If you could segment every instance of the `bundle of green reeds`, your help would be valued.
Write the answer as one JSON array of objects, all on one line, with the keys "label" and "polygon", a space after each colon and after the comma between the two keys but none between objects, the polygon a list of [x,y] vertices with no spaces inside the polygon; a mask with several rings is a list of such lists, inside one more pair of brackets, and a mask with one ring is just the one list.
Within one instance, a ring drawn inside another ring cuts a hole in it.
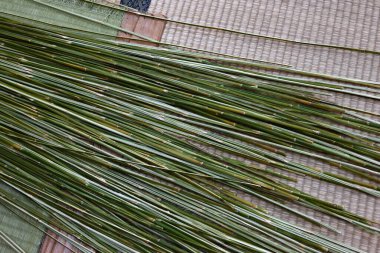
[{"label": "bundle of green reeds", "polygon": [[[360,95],[377,99],[380,84],[303,72],[284,67],[234,60],[175,50],[134,45],[97,38],[97,34],[83,33],[76,30],[61,32],[53,26],[49,29],[3,17],[0,24],[0,182],[27,196],[35,205],[17,201],[10,191],[1,190],[0,203],[17,213],[22,213],[32,218],[37,226],[43,226],[59,233],[59,229],[71,234],[79,240],[100,252],[356,252],[360,251],[272,216],[263,209],[236,196],[233,192],[238,191],[247,193],[270,202],[298,215],[310,222],[333,229],[327,225],[286,206],[286,202],[295,202],[373,231],[380,232],[371,222],[334,204],[319,199],[288,185],[286,181],[295,179],[280,172],[285,171],[297,175],[305,175],[374,195],[379,197],[380,153],[380,122],[375,120],[376,115],[332,104],[317,98],[311,88]],[[362,177],[361,181],[287,160],[284,152],[293,152],[312,157]],[[240,69],[230,64],[283,71],[303,75],[299,78]],[[208,152],[210,148],[251,160],[254,165],[249,165],[237,159]],[[351,83],[332,84],[322,81],[306,81],[303,76],[311,76]],[[75,240],[68,239],[84,252],[92,252]],[[370,91],[375,95],[361,94],[362,90]]]}]

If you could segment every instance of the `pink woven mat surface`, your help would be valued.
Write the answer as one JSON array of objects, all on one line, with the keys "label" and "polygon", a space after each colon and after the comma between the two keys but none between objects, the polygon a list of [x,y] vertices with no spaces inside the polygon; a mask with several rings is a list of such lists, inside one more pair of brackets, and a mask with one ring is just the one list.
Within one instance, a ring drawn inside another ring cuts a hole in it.
[{"label": "pink woven mat surface", "polygon": [[[153,0],[150,11],[159,12],[173,19],[183,21],[238,30],[268,36],[273,36],[293,40],[329,44],[380,51],[380,1],[372,0],[355,1],[343,0],[335,1],[325,0],[321,1],[307,0],[257,0],[253,1],[239,0]],[[166,27],[162,40],[165,42],[253,59],[287,64],[299,69],[380,82],[380,54],[365,53],[326,47],[321,47],[281,41],[214,30],[193,27],[170,23]],[[313,226],[287,212],[245,194],[246,199],[264,206],[276,216],[321,233],[370,253],[380,253],[380,238],[346,223],[302,207],[296,208],[330,225],[343,233],[339,235]],[[305,177],[298,177],[297,187],[320,198],[342,205],[349,210],[374,220],[380,221],[380,200],[370,196],[338,186]],[[374,100],[339,94],[330,94],[326,99],[342,105],[373,112],[380,113],[380,103]],[[298,155],[289,154],[289,159],[329,171],[335,169],[314,159]]]},{"label": "pink woven mat surface", "polygon": [[[273,36],[293,40],[329,44],[380,51],[380,1],[373,0],[355,1],[342,0],[336,1],[324,0],[320,1],[306,0],[257,0],[253,1],[239,0],[153,0],[150,11],[163,14],[172,19],[232,29],[267,36]],[[166,25],[162,41],[246,58],[280,63],[290,65],[298,69],[380,82],[380,54],[366,53],[280,41],[271,39],[187,26],[171,23]],[[309,209],[290,204],[289,205],[332,226],[343,233],[337,234],[314,226],[277,207],[271,205],[249,195],[243,195],[244,198],[265,207],[275,216],[324,234],[369,253],[380,253],[380,238],[351,225]],[[298,177],[298,182],[293,185],[320,198],[340,204],[349,210],[373,220],[380,221],[380,200],[361,193],[306,177]],[[339,104],[374,112],[380,112],[380,103],[373,100],[333,93],[325,98]],[[314,159],[299,155],[289,154],[289,159],[329,171],[344,173]],[[61,248],[54,240],[49,240],[44,243]],[[60,252],[45,249],[42,253]],[[209,152],[219,152],[210,148]],[[229,156],[229,154],[220,153],[220,155]]]}]

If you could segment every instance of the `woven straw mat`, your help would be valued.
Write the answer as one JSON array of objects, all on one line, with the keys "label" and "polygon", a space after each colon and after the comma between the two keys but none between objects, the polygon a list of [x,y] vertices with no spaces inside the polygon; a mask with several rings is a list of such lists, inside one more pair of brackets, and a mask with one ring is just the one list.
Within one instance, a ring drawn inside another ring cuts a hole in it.
[{"label": "woven straw mat", "polygon": [[[319,1],[305,0],[205,0],[153,0],[149,11],[162,13],[174,20],[185,21],[200,24],[222,27],[253,33],[301,41],[338,45],[380,51],[380,0],[370,0],[357,1],[341,0],[323,0]],[[380,54],[363,53],[339,49],[305,45],[219,31],[168,23],[162,41],[211,51],[259,60],[288,64],[298,69],[380,82]],[[290,205],[340,230],[343,234],[337,234],[316,227],[282,210],[250,196],[243,196],[247,199],[266,207],[275,216],[324,234],[369,253],[380,253],[380,239],[378,235],[371,234],[349,224],[296,205]],[[300,189],[326,200],[342,205],[349,210],[373,220],[380,221],[380,198],[376,198],[345,188],[305,177],[298,177],[298,182],[294,184]],[[364,110],[380,113],[380,102],[374,100],[332,93],[327,99],[336,103]],[[289,159],[326,170],[337,172],[334,168],[313,159],[298,155],[289,154]]]}]

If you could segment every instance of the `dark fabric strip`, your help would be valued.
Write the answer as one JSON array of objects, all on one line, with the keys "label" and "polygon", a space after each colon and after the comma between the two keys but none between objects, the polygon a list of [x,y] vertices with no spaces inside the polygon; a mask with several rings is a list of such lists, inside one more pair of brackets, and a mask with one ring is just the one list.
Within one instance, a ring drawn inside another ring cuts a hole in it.
[{"label": "dark fabric strip", "polygon": [[151,0],[121,0],[121,4],[138,10],[142,12],[147,12],[151,3]]}]

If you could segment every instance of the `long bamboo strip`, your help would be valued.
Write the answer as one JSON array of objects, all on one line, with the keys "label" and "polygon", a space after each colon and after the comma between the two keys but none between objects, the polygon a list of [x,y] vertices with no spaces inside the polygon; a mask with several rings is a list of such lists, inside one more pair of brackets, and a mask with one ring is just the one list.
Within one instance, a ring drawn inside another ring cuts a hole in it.
[{"label": "long bamboo strip", "polygon": [[[231,190],[236,190],[252,194],[296,214],[317,225],[333,228],[286,206],[285,202],[294,202],[379,233],[379,228],[372,222],[333,203],[321,200],[287,184],[288,177],[271,169],[309,176],[380,197],[378,185],[380,146],[380,122],[357,115],[349,109],[332,104],[315,97],[307,88],[324,89],[328,83],[312,83],[299,79],[290,81],[281,76],[259,74],[227,66],[211,57],[202,55],[116,42],[98,39],[96,34],[80,33],[76,30],[62,32],[53,27],[48,29],[7,18],[0,18],[0,25],[0,147],[0,181],[28,197],[42,209],[37,210],[22,202],[14,201],[12,193],[1,190],[0,201],[10,209],[28,215],[38,224],[52,229],[59,228],[100,252],[358,252],[361,251],[273,217],[260,207],[236,197]],[[283,150],[299,153],[315,158],[342,169],[366,176],[361,181],[289,161]],[[249,159],[267,167],[265,169],[204,151],[199,145],[206,146]],[[345,86],[333,85],[336,92]],[[361,131],[351,133],[347,128]]]}]

